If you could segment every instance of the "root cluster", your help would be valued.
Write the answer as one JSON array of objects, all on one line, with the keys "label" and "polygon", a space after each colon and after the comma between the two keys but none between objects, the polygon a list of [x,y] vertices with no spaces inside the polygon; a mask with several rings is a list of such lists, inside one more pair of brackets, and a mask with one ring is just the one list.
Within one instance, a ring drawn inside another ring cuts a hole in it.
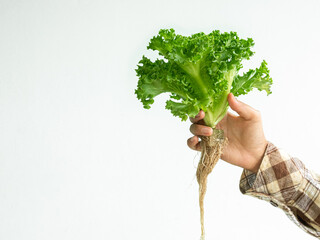
[{"label": "root cluster", "polygon": [[200,211],[201,233],[201,240],[204,240],[205,233],[204,228],[204,199],[207,188],[207,178],[220,158],[223,148],[227,144],[227,140],[224,136],[223,130],[213,129],[213,134],[208,137],[204,137],[206,136],[201,137],[201,141],[202,149],[200,161],[199,161],[196,174],[199,187],[199,201]]}]

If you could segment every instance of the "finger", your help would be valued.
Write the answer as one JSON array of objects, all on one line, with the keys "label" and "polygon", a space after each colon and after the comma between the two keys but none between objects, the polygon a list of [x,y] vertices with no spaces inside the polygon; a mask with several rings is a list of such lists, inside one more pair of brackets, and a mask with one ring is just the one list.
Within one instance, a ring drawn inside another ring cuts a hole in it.
[{"label": "finger", "polygon": [[190,132],[195,135],[198,136],[211,136],[213,132],[213,129],[210,127],[202,125],[196,124],[192,124],[190,127]]},{"label": "finger", "polygon": [[197,151],[201,151],[201,142],[200,144],[198,137],[196,136],[194,136],[190,138],[187,141],[187,143],[188,147],[192,149]]},{"label": "finger", "polygon": [[244,119],[249,120],[253,119],[257,114],[258,111],[253,108],[250,106],[236,99],[232,93],[231,92],[228,96],[228,100],[230,108],[239,114],[239,116],[243,117]]},{"label": "finger", "polygon": [[205,114],[203,110],[200,110],[200,111],[194,118],[190,117],[190,121],[193,123],[195,123],[201,120],[205,117]]}]

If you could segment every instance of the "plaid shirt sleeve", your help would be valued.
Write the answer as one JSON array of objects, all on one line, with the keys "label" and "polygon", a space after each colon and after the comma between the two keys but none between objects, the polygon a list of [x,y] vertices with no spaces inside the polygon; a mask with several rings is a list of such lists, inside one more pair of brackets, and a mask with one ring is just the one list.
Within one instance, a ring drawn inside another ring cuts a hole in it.
[{"label": "plaid shirt sleeve", "polygon": [[289,218],[302,229],[308,233],[320,239],[320,176],[313,172],[308,170],[305,166],[299,159],[292,157],[282,150],[273,145],[270,141],[268,144],[260,167],[257,173],[244,169],[241,176],[240,183],[240,190],[243,194],[252,196],[269,202],[274,206],[282,209]]}]

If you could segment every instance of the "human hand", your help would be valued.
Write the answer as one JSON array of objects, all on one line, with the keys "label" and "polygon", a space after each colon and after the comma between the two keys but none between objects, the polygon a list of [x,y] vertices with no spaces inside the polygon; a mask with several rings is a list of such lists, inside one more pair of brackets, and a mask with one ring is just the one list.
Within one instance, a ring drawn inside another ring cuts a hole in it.
[{"label": "human hand", "polygon": [[[224,134],[228,139],[228,144],[224,147],[221,159],[229,163],[249,170],[253,172],[257,172],[259,168],[267,145],[267,141],[264,135],[260,112],[254,109],[248,105],[236,99],[231,92],[228,96],[229,107],[240,115],[238,116],[228,112],[225,116],[218,124],[215,128],[224,130]],[[195,118],[190,118],[190,121],[193,123],[190,128],[191,133],[196,135],[188,139],[187,143],[190,148],[194,150],[201,151],[201,146],[199,140],[199,136],[210,136],[213,132],[212,128],[205,126],[203,120],[205,113],[201,110]]]}]

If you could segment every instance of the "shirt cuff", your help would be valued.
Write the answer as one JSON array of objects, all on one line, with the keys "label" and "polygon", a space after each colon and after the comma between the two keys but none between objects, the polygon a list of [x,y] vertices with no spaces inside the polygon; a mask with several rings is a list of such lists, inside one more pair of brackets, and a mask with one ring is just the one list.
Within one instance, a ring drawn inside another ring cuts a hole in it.
[{"label": "shirt cuff", "polygon": [[259,169],[257,173],[244,169],[241,176],[239,187],[242,194],[248,195],[270,202],[273,206],[278,207],[283,210],[290,219],[306,232],[319,238],[320,234],[320,193],[319,184],[314,180],[314,176],[308,171],[300,160],[292,157],[282,150],[278,148],[269,141]]},{"label": "shirt cuff", "polygon": [[302,173],[298,170],[304,167],[298,166],[293,162],[291,157],[286,153],[276,147],[270,142],[268,142],[264,156],[258,171],[259,172],[255,173],[245,169],[241,175],[240,184],[240,191],[244,194],[255,193],[259,193],[265,195],[272,196],[283,203],[287,203],[292,200],[292,196],[296,193],[298,189],[302,179]]}]

